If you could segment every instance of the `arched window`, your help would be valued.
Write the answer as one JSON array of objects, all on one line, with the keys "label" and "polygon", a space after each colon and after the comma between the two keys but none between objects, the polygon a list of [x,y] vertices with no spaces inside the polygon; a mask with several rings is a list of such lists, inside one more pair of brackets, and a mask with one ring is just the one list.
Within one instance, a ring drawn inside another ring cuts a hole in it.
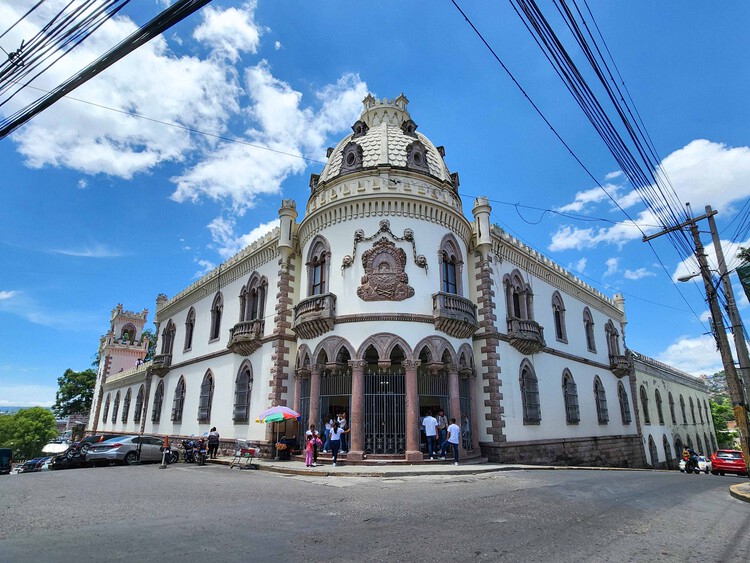
[{"label": "arched window", "polygon": [[700,422],[702,424],[704,423],[703,412],[701,408],[700,400],[698,398],[697,403],[697,408],[699,416]]},{"label": "arched window", "polygon": [[556,339],[567,344],[567,336],[565,322],[565,307],[561,296],[559,292],[555,291],[552,297],[552,307]]},{"label": "arched window", "polygon": [[108,392],[103,409],[102,422],[106,422],[108,416],[110,404],[110,396],[111,396]]},{"label": "arched window", "polygon": [[693,399],[691,396],[689,399],[689,402],[690,410],[691,414],[692,424],[695,425],[696,423],[695,411]]},{"label": "arched window", "polygon": [[640,391],[641,401],[644,417],[644,424],[650,424],[650,416],[648,402],[648,396],[645,387],[641,386]]},{"label": "arched window", "polygon": [[609,419],[608,409],[605,389],[599,377],[596,375],[594,382],[594,394],[596,403],[598,420],[599,424],[604,424],[608,423]]},{"label": "arched window", "polygon": [[121,334],[121,342],[131,344],[134,340],[136,335],[136,331],[135,327],[132,323],[128,323],[122,327]]},{"label": "arched window", "polygon": [[665,453],[666,469],[672,469],[671,456],[670,454],[671,450],[669,442],[665,434],[663,437],[663,448]]},{"label": "arched window", "polygon": [[141,385],[137,394],[135,405],[133,420],[136,423],[140,423],[142,415],[145,393],[144,385]]},{"label": "arched window", "polygon": [[511,274],[505,276],[504,281],[506,299],[507,313],[508,317],[526,320],[534,320],[533,309],[533,295],[530,285],[525,282],[518,270],[514,270]]},{"label": "arched window", "polygon": [[209,342],[210,342],[220,339],[221,323],[223,308],[223,298],[221,293],[219,291],[214,298],[211,309],[211,329]]},{"label": "arched window", "polygon": [[657,467],[658,461],[659,461],[658,456],[658,451],[653,437],[649,435],[648,443],[649,449],[650,462],[652,467]]},{"label": "arched window", "polygon": [[613,322],[610,320],[605,324],[606,339],[608,348],[608,352],[610,356],[620,356],[619,333],[615,327]]},{"label": "arched window", "polygon": [[240,369],[236,378],[235,385],[235,394],[233,414],[233,420],[237,423],[245,423],[249,421],[249,410],[253,381],[252,370],[250,364],[244,364]]},{"label": "arched window", "polygon": [[659,422],[660,425],[664,425],[664,420],[661,396],[657,388],[655,391],[655,400]]},{"label": "arched window", "polygon": [[618,384],[618,399],[620,407],[621,413],[622,423],[626,425],[630,424],[632,420],[629,404],[627,392],[623,384],[620,381]]},{"label": "arched window", "polygon": [[117,416],[119,408],[120,400],[120,392],[118,391],[115,396],[114,404],[113,405],[112,418],[111,420],[114,424],[117,420]]},{"label": "arched window", "polygon": [[521,368],[520,375],[520,385],[523,409],[524,424],[539,424],[541,420],[541,415],[540,400],[538,386],[538,381],[532,366],[529,361],[524,361]]},{"label": "arched window", "polygon": [[200,422],[210,422],[211,410],[214,388],[214,381],[210,369],[204,377],[204,379],[201,385],[198,409],[198,415],[197,420]]},{"label": "arched window", "polygon": [[196,314],[194,308],[191,307],[187,315],[185,326],[185,336],[184,351],[188,351],[192,348],[192,344],[195,326],[196,318]]},{"label": "arched window", "polygon": [[128,388],[123,401],[123,407],[121,421],[126,424],[128,417],[130,408],[131,398],[131,390],[132,389]]},{"label": "arched window", "polygon": [[160,419],[162,406],[164,391],[164,382],[160,380],[155,392],[154,397],[152,412],[152,422],[160,422]]},{"label": "arched window", "polygon": [[250,321],[264,318],[265,303],[267,291],[267,279],[258,277],[258,274],[253,274],[247,284],[242,288],[240,296],[240,321]]},{"label": "arched window", "polygon": [[703,454],[705,452],[700,435],[696,434],[696,441],[698,449],[699,450],[697,450],[699,454]]},{"label": "arched window", "polygon": [[173,402],[171,417],[172,422],[181,422],[182,420],[185,396],[185,382],[184,377],[181,376],[176,387]]},{"label": "arched window", "polygon": [[668,397],[669,406],[671,417],[672,424],[677,424],[675,410],[675,406],[673,396],[672,396],[671,392],[669,392]]},{"label": "arched window", "polygon": [[707,405],[705,398],[703,401],[705,416],[705,420],[707,424],[710,423],[711,419],[711,418],[709,415],[708,403]]},{"label": "arched window", "polygon": [[588,351],[592,352],[596,352],[596,348],[594,332],[594,325],[593,318],[590,311],[588,307],[585,307],[583,313],[583,321],[585,333],[587,347]]},{"label": "arched window", "polygon": [[580,420],[579,404],[576,384],[571,373],[566,369],[563,373],[563,392],[566,415],[566,422],[569,424],[577,424]]},{"label": "arched window", "polygon": [[161,354],[172,354],[173,350],[174,341],[176,332],[176,328],[174,324],[171,319],[170,319],[165,327],[162,332],[162,339]]},{"label": "arched window", "polygon": [[682,417],[682,422],[683,424],[687,424],[687,419],[685,405],[684,397],[680,394],[680,405]]},{"label": "arched window", "polygon": [[308,276],[308,296],[321,295],[329,291],[328,284],[330,265],[330,259],[331,253],[327,241],[322,237],[317,237],[313,242],[308,253],[308,260],[306,264]]},{"label": "arched window", "polygon": [[461,274],[463,262],[461,253],[458,244],[452,235],[447,235],[442,242],[439,254],[441,282],[441,291],[446,293],[457,294],[462,294],[461,279]]}]

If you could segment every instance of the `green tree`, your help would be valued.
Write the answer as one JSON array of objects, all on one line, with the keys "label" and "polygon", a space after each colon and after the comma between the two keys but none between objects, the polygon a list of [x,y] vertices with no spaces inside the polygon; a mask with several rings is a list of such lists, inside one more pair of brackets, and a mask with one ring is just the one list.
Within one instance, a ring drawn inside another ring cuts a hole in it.
[{"label": "green tree", "polygon": [[43,447],[49,440],[57,436],[56,422],[53,414],[50,410],[40,407],[34,407],[20,410],[14,414],[0,417],[0,446],[13,448],[15,458],[30,459],[40,454]]},{"label": "green tree", "polygon": [[58,378],[58,382],[59,388],[56,394],[56,401],[52,408],[57,416],[62,417],[78,414],[87,414],[91,407],[97,374],[94,370],[90,369],[80,372],[76,372],[71,369],[67,369],[62,376]]},{"label": "green tree", "polygon": [[148,361],[154,358],[156,347],[156,342],[157,338],[153,331],[149,329],[144,329],[142,332],[142,339],[148,336],[149,340],[149,346],[147,354],[143,361]]},{"label": "green tree", "polygon": [[727,424],[728,421],[735,420],[731,403],[726,396],[722,401],[717,402],[709,398],[709,403],[710,407],[718,444],[721,447],[731,445],[732,438],[729,434]]},{"label": "green tree", "polygon": [[744,262],[750,262],[750,248],[748,248],[740,247],[740,249],[737,254],[736,257]]}]

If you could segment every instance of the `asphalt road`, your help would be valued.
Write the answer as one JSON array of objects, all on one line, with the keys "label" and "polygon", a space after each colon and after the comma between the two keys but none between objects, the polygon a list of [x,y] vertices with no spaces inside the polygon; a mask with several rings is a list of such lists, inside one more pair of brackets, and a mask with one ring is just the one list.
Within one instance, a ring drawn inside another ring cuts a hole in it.
[{"label": "asphalt road", "polygon": [[750,505],[729,496],[728,487],[740,478],[660,472],[599,471],[516,471],[456,477],[411,477],[392,479],[290,476],[210,465],[202,467],[180,464],[161,471],[156,465],[71,470],[0,477],[0,561],[106,561],[126,559],[148,561],[343,561],[598,561],[685,561],[750,562]]}]

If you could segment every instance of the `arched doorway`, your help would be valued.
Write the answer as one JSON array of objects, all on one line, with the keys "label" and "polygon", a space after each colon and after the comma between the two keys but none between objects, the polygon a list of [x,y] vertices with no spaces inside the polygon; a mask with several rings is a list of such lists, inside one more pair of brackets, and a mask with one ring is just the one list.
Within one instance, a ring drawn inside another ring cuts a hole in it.
[{"label": "arched doorway", "polygon": [[363,420],[364,442],[364,452],[371,454],[404,454],[406,450],[406,387],[405,372],[402,364],[405,359],[404,351],[396,344],[387,360],[381,361],[375,346],[368,346],[363,357],[365,362],[364,375]]}]

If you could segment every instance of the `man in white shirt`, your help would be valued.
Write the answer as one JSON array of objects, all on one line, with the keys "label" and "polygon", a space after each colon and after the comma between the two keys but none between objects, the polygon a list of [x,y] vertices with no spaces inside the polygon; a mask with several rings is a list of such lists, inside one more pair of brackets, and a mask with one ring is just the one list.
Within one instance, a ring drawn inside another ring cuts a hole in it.
[{"label": "man in white shirt", "polygon": [[456,422],[456,418],[451,418],[451,423],[448,427],[447,432],[447,439],[443,442],[440,456],[440,460],[445,460],[445,454],[447,446],[449,445],[453,448],[454,454],[454,465],[458,466],[460,435],[460,429]]},{"label": "man in white shirt", "polygon": [[427,440],[428,452],[432,461],[435,451],[435,441],[437,432],[438,422],[436,418],[430,412],[423,420],[423,427],[424,427]]}]

